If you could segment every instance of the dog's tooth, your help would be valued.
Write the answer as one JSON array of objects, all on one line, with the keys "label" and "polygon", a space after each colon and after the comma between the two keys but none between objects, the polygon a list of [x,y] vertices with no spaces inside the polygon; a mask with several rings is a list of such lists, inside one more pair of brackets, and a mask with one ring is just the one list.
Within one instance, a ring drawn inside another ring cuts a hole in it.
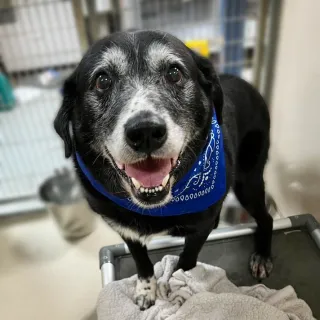
[{"label": "dog's tooth", "polygon": [[159,191],[158,187],[156,187],[155,190],[157,193]]},{"label": "dog's tooth", "polygon": [[162,184],[162,185],[164,188],[167,184],[169,180],[170,176],[169,174],[163,179]]},{"label": "dog's tooth", "polygon": [[140,185],[139,181],[132,177],[132,179],[131,177],[132,182],[136,188],[137,189],[139,189],[141,185]]},{"label": "dog's tooth", "polygon": [[139,191],[142,193],[146,192],[145,191],[145,188],[141,187],[140,187]]},{"label": "dog's tooth", "polygon": [[116,162],[117,167],[121,170],[124,170],[124,164],[119,162]]},{"label": "dog's tooth", "polygon": [[163,186],[159,186],[158,189],[160,191],[164,190],[163,189]]}]

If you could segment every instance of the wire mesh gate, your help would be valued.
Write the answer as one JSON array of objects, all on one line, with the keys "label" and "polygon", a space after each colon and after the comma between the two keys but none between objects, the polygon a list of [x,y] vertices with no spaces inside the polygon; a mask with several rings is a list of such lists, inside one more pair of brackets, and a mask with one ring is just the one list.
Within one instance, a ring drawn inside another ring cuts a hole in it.
[{"label": "wire mesh gate", "polygon": [[[35,0],[2,0],[0,6],[0,72],[9,78],[13,87],[16,103],[14,107],[2,112],[0,106],[0,203],[16,202],[18,200],[37,197],[39,184],[57,169],[72,164],[64,159],[62,143],[53,131],[53,120],[61,101],[60,89],[64,79],[81,59],[83,38],[90,34],[90,14],[94,14],[95,32],[100,32],[99,36],[112,31],[112,27],[100,28],[111,23],[108,14],[113,10],[121,18],[120,29],[142,28],[147,29],[158,29],[172,33],[195,49],[200,51],[214,61],[218,70],[238,74],[250,81],[252,77],[252,59],[256,40],[258,1],[248,0],[147,0],[97,1]],[[84,16],[86,30],[79,30],[78,18],[79,8]]]},{"label": "wire mesh gate", "polygon": [[2,62],[14,88],[16,103],[15,107],[0,114],[0,201],[7,201],[36,196],[39,184],[56,169],[65,164],[61,150],[61,145],[53,130],[52,123],[60,103],[59,84],[48,83],[43,77],[48,76],[54,71],[64,72],[74,66],[81,57],[81,52],[71,3],[67,1],[52,0],[48,1],[6,1],[6,7],[2,2],[0,28],[0,54]]}]

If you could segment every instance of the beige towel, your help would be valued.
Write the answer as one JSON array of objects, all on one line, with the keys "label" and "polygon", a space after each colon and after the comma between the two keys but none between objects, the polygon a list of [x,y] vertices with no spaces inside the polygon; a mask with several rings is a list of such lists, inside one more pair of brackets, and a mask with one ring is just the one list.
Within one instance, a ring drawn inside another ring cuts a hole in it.
[{"label": "beige towel", "polygon": [[185,272],[179,270],[172,274],[178,260],[176,256],[166,256],[155,265],[155,275],[158,280],[158,285],[163,288],[167,283],[172,291],[168,296],[158,295],[155,305],[145,311],[140,311],[139,307],[134,304],[133,299],[135,287],[136,276],[111,283],[106,286],[100,294],[97,307],[98,319],[103,320],[119,319],[124,320],[194,320],[198,319],[233,320],[239,320],[243,319],[250,320],[310,320],[314,319],[311,310],[305,302],[298,298],[293,288],[289,285],[281,290],[269,289],[261,284],[250,287],[238,287],[229,281],[224,270],[220,268],[200,263],[192,270]]}]

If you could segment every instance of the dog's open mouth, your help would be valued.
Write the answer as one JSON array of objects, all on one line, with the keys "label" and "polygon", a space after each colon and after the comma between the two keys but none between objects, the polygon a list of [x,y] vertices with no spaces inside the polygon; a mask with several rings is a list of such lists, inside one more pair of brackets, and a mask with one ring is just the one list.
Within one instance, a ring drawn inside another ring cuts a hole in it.
[{"label": "dog's open mouth", "polygon": [[151,202],[149,201],[155,202],[159,201],[169,192],[170,186],[170,179],[173,172],[179,163],[178,158],[168,158],[164,159],[148,157],[148,158],[138,162],[130,164],[126,164],[117,162],[118,167],[126,176],[131,186],[132,191],[136,197],[140,198],[142,201]]}]

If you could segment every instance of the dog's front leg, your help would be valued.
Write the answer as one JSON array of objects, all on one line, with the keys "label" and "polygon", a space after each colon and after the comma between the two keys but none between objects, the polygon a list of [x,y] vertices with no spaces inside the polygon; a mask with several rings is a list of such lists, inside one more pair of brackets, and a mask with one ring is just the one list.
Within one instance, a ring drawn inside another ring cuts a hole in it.
[{"label": "dog's front leg", "polygon": [[149,258],[146,246],[138,241],[134,241],[126,239],[124,239],[135,261],[137,269],[138,277],[136,286],[135,299],[136,304],[143,310],[147,309],[155,303],[157,284],[154,274],[153,264],[151,262]]},{"label": "dog's front leg", "polygon": [[209,235],[211,231],[211,227],[210,229],[206,229],[202,231],[186,236],[185,241],[184,249],[180,255],[179,261],[177,265],[176,270],[182,269],[185,271],[189,270],[195,267],[196,266],[199,253],[202,247]]}]

